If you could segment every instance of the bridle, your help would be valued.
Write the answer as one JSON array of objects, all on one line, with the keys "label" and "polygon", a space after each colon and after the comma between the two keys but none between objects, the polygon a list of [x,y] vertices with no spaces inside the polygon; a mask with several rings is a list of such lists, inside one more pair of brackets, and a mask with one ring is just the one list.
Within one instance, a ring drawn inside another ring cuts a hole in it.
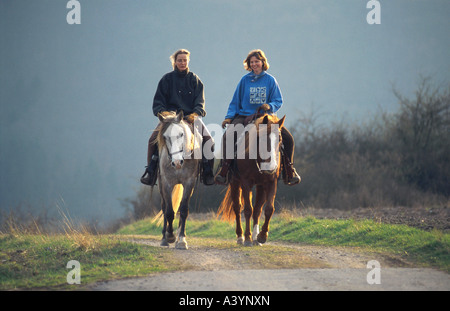
[{"label": "bridle", "polygon": [[[184,153],[185,152],[184,147],[188,144],[183,141],[183,143],[182,148],[176,151],[172,152],[170,151],[167,142],[165,145],[168,155],[169,160],[171,161],[173,160],[173,156],[180,153]],[[189,154],[185,153],[183,156],[183,159],[190,158],[193,152],[193,150],[190,150]],[[191,135],[191,143],[194,138],[194,135]],[[185,133],[185,128],[183,125],[183,133]],[[170,136],[169,139],[170,141]]]},{"label": "bridle", "polygon": [[[270,171],[266,170],[262,170],[260,166],[260,161],[259,163],[258,159],[256,159],[254,160],[257,167],[258,171],[260,174],[269,175],[273,174],[278,170],[278,166],[274,169]],[[279,143],[277,147],[279,148],[280,147],[282,142],[281,132],[280,130],[279,137]],[[280,152],[278,149],[278,155]]]}]

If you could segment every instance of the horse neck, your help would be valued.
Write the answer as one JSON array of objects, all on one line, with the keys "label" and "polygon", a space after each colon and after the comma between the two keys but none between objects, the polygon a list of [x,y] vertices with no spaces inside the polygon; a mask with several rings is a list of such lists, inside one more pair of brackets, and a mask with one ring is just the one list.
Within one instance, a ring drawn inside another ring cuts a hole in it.
[{"label": "horse neck", "polygon": [[190,154],[193,150],[193,139],[194,135],[191,128],[186,122],[182,121],[182,125],[184,130],[184,146],[185,153],[189,153]]}]

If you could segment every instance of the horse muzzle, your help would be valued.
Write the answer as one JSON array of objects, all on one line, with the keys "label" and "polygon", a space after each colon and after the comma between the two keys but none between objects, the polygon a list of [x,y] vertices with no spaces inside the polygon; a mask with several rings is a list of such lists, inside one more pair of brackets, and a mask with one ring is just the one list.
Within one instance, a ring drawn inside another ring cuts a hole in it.
[{"label": "horse muzzle", "polygon": [[182,160],[172,160],[171,163],[172,167],[174,167],[176,169],[181,169],[183,165],[184,161],[185,160],[180,159]]}]

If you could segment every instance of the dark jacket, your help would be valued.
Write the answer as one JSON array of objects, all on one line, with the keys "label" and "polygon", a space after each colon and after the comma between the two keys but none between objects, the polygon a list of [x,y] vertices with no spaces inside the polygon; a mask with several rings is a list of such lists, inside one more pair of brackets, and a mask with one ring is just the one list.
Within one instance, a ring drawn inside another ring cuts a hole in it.
[{"label": "dark jacket", "polygon": [[203,84],[197,75],[187,70],[182,72],[175,70],[164,75],[158,85],[153,102],[153,112],[155,116],[162,111],[174,111],[178,112],[182,110],[185,116],[194,112],[203,117],[207,114],[205,110],[204,89]]}]

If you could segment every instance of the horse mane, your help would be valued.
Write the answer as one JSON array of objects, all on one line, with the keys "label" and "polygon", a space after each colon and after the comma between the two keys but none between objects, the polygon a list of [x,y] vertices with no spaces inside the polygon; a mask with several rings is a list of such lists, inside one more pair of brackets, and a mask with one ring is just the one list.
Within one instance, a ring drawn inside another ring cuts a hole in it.
[{"label": "horse mane", "polygon": [[155,130],[159,134],[157,134],[155,139],[149,143],[153,144],[157,144],[160,150],[166,146],[165,140],[163,135],[164,133],[173,122],[173,120],[168,120],[164,122],[159,122]]},{"label": "horse mane", "polygon": [[277,123],[280,119],[274,114],[266,114],[260,117],[255,120],[255,124],[259,130],[259,125],[262,124],[270,124]]}]

